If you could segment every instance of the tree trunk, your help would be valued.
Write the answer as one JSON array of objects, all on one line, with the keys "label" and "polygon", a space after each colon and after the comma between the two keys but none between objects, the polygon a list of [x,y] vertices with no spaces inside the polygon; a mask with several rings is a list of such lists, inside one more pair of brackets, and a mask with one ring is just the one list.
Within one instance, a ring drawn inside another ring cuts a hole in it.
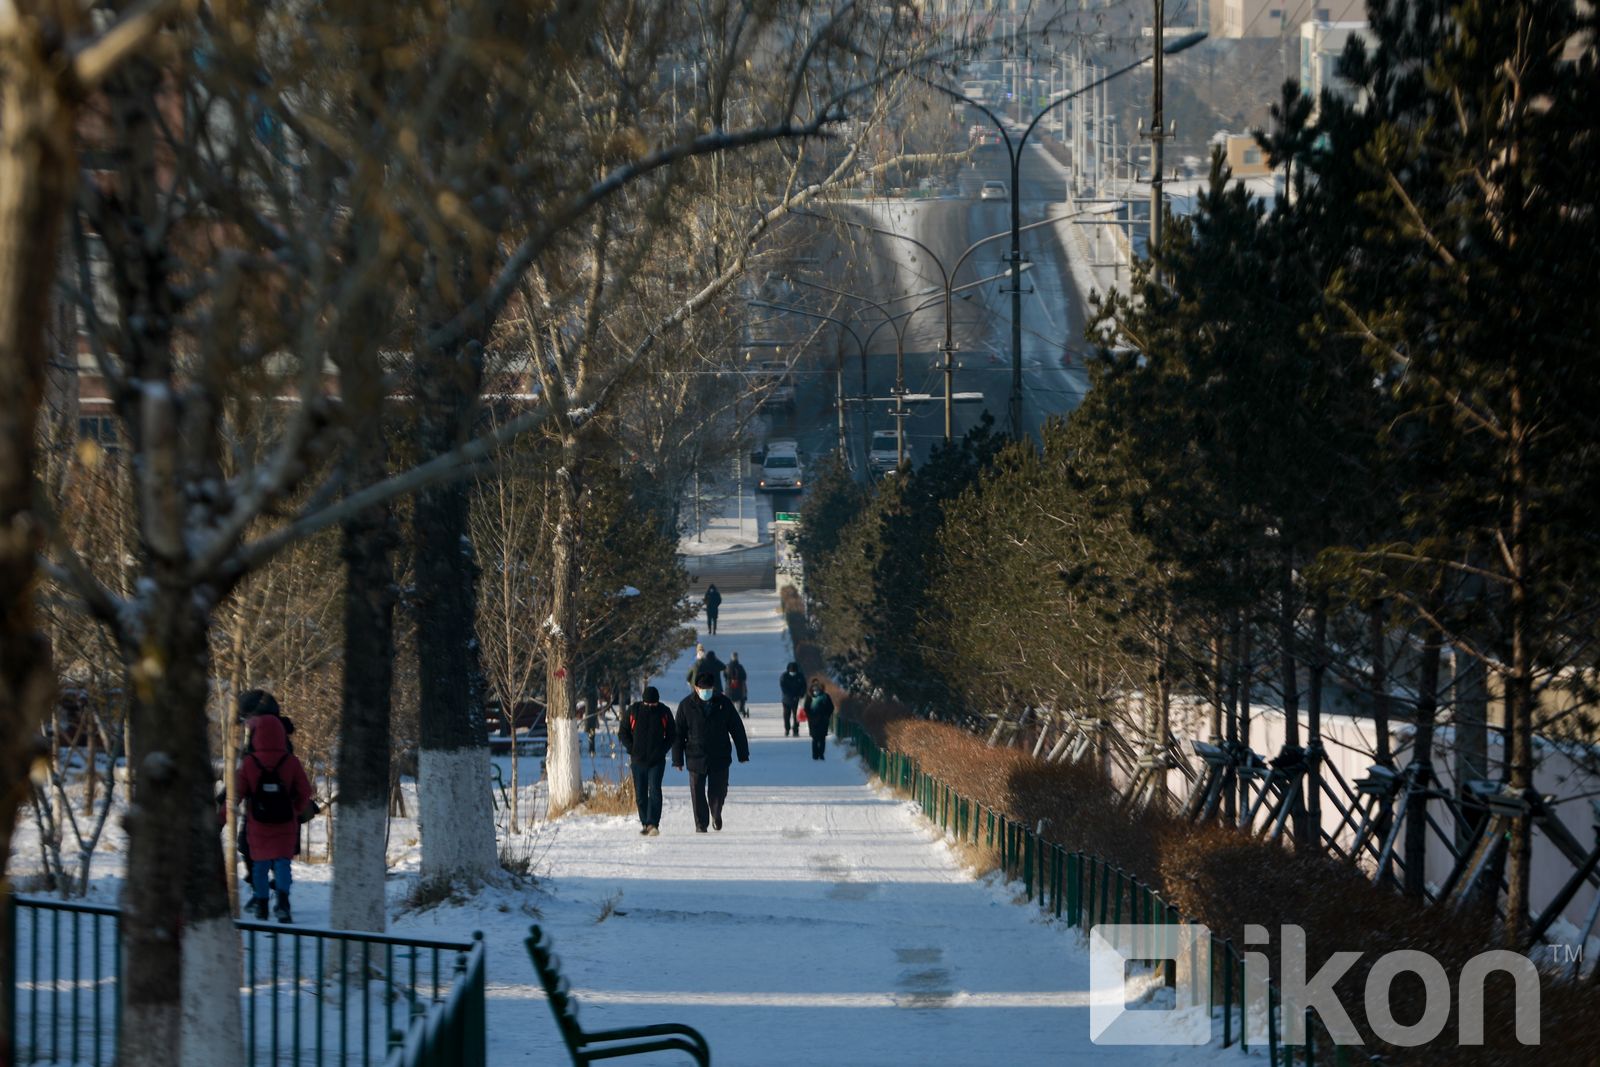
[{"label": "tree trunk", "polygon": [[1423,791],[1433,785],[1432,750],[1437,712],[1441,651],[1440,634],[1433,627],[1427,627],[1419,664],[1415,730],[1412,755],[1413,791],[1407,803],[1404,850],[1404,894],[1419,901],[1423,899],[1426,885],[1427,795]]},{"label": "tree trunk", "polygon": [[[1371,678],[1376,762],[1385,767],[1391,767],[1393,763],[1390,739],[1390,699],[1388,689],[1386,621],[1384,607],[1381,601],[1369,606],[1369,653],[1372,658]],[[1379,842],[1387,839],[1393,817],[1393,808],[1386,804],[1380,808],[1374,821],[1374,831]],[[1392,871],[1387,863],[1378,873],[1378,884],[1392,885]]]},{"label": "tree trunk", "polygon": [[[1478,657],[1458,647],[1454,654],[1454,709],[1455,773],[1457,796],[1466,797],[1468,781],[1488,779],[1489,775],[1487,735],[1488,703],[1485,666]],[[1458,818],[1456,825],[1457,848],[1466,848],[1471,840],[1472,827]]]},{"label": "tree trunk", "polygon": [[[385,927],[386,828],[390,772],[390,724],[394,651],[393,612],[396,595],[392,559],[394,533],[389,508],[382,504],[344,523],[342,532],[345,567],[343,688],[337,764],[337,809],[334,821],[334,867],[330,922],[337,929],[382,931]],[[373,434],[361,443],[363,472],[354,485],[372,484],[387,467],[382,434]]]},{"label": "tree trunk", "polygon": [[[391,509],[386,502],[363,511],[341,525],[341,554],[345,566],[343,680],[336,772],[337,802],[333,820],[333,877],[330,922],[337,929],[382,931],[386,925],[387,826],[391,768],[390,735],[395,648],[394,609],[397,596],[392,555],[398,538]],[[349,492],[377,483],[388,475],[389,459],[386,437],[382,429],[385,402],[380,346],[388,305],[379,295],[368,294],[350,317],[351,326],[337,356],[341,395],[350,431]],[[355,259],[375,257],[378,236],[370,226],[357,227]]]},{"label": "tree trunk", "polygon": [[[1530,554],[1528,520],[1530,490],[1526,459],[1528,429],[1524,421],[1522,386],[1512,362],[1509,396],[1511,416],[1509,429],[1512,503],[1511,526],[1508,539],[1511,562],[1510,616],[1511,664],[1507,680],[1510,742],[1509,754],[1510,790],[1521,796],[1532,799],[1533,755],[1533,658],[1530,646],[1533,617],[1530,593]],[[1505,942],[1519,948],[1529,919],[1532,836],[1531,813],[1526,811],[1514,820],[1508,856]]]},{"label": "tree trunk", "polygon": [[[40,529],[32,513],[37,420],[49,359],[45,347],[56,269],[56,250],[67,193],[75,181],[74,115],[58,90],[57,73],[65,59],[56,49],[67,41],[34,21],[12,19],[0,71],[0,908],[8,908],[11,884],[5,876],[18,809],[29,793],[29,768],[39,752],[39,726],[47,717],[56,692],[50,650],[34,616],[35,561],[40,545]],[[15,948],[10,923],[0,923],[0,972],[12,973]],[[0,1049],[11,1048],[11,1004],[0,1002]]]},{"label": "tree trunk", "polygon": [[559,816],[582,803],[582,781],[579,727],[576,712],[576,678],[573,672],[578,659],[577,604],[581,543],[580,512],[583,473],[578,442],[570,437],[563,442],[562,464],[556,479],[557,513],[552,543],[551,610],[543,624],[546,649],[548,746],[546,767],[550,818]]},{"label": "tree trunk", "polygon": [[1313,843],[1318,850],[1322,850],[1322,775],[1323,753],[1321,723],[1322,704],[1327,662],[1327,595],[1319,592],[1314,603],[1312,620],[1313,644],[1308,670],[1308,684],[1307,705],[1308,719],[1306,793],[1306,812]]},{"label": "tree trunk", "polygon": [[126,1065],[236,1063],[242,1054],[242,1031],[237,990],[241,970],[239,941],[233,930],[220,849],[206,713],[210,683],[209,618],[177,567],[158,565],[157,590],[150,604],[145,639],[130,670],[134,690],[132,764],[137,767],[128,815],[128,868],[122,903],[123,976],[119,1060]]},{"label": "tree trunk", "polygon": [[[1246,625],[1242,634],[1241,644],[1242,656],[1240,671],[1238,716],[1239,720],[1239,742],[1247,754],[1252,750],[1250,736],[1253,669],[1251,636]],[[1250,803],[1250,779],[1241,775],[1238,782],[1238,791],[1240,807],[1239,817],[1242,821],[1247,815]]]},{"label": "tree trunk", "polygon": [[[1294,562],[1292,552],[1282,563],[1280,578],[1280,597],[1278,621],[1280,650],[1280,666],[1286,749],[1301,747],[1299,715],[1300,693],[1298,682],[1298,665],[1296,626],[1298,613],[1293,580]],[[1304,789],[1306,779],[1302,778],[1302,791],[1294,796],[1291,807],[1292,835],[1297,850],[1305,850],[1311,846],[1311,832],[1306,809]]]},{"label": "tree trunk", "polygon": [[[458,480],[419,492],[414,507],[415,586],[421,734],[418,795],[422,848],[421,876],[428,880],[464,878],[472,882],[487,876],[496,866],[493,811],[481,668],[476,633],[476,564],[469,536],[469,484]],[[475,341],[451,351],[426,353],[416,382],[423,444],[427,456],[449,451],[469,429],[482,378],[482,351]]]}]

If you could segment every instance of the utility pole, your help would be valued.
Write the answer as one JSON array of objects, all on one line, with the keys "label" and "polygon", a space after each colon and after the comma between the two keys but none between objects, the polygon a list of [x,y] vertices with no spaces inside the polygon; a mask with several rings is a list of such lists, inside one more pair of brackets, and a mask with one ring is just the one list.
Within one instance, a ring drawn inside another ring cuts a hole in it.
[{"label": "utility pole", "polygon": [[[1161,239],[1163,207],[1163,147],[1166,134],[1163,109],[1164,77],[1164,0],[1154,0],[1155,21],[1154,27],[1153,98],[1152,122],[1149,134],[1152,144],[1151,202],[1150,207],[1151,214],[1148,255],[1154,264]],[[1158,265],[1155,276],[1159,282],[1160,274]]]}]

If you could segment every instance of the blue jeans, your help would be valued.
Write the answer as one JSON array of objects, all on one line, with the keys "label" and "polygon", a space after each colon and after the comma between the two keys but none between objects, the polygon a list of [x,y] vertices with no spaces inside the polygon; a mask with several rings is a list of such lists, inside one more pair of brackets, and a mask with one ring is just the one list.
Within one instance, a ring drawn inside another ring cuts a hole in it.
[{"label": "blue jeans", "polygon": [[290,892],[292,881],[291,859],[287,858],[252,861],[251,878],[254,898],[264,900],[269,897],[269,873],[274,875],[277,892],[286,895]]},{"label": "blue jeans", "polygon": [[662,793],[662,784],[665,767],[665,761],[646,766],[636,762],[632,763],[632,773],[639,815],[642,826],[659,826],[663,802]]}]

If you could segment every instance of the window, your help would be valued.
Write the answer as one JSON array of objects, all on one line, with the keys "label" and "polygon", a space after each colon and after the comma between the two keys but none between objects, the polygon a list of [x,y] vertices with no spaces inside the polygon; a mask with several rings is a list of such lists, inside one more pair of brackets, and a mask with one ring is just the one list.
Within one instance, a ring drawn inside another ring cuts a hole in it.
[{"label": "window", "polygon": [[1250,147],[1245,149],[1243,156],[1243,162],[1247,165],[1259,165],[1262,161],[1262,153],[1259,147]]},{"label": "window", "polygon": [[1267,13],[1269,18],[1280,19],[1283,17],[1282,9],[1269,9]]},{"label": "window", "polygon": [[1331,21],[1331,11],[1327,8],[1315,8],[1315,20],[1322,22],[1326,22]]},{"label": "window", "polygon": [[110,416],[80,416],[78,420],[78,434],[80,438],[94,440],[108,451],[115,451],[118,444],[118,435],[117,420]]}]

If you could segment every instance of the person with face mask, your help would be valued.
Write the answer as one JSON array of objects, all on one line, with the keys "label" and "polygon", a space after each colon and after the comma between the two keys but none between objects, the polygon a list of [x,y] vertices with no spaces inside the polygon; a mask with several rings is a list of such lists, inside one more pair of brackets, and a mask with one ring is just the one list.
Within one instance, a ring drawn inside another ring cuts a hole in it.
[{"label": "person with face mask", "polygon": [[828,732],[835,706],[820,677],[814,677],[811,682],[811,690],[805,701],[804,709],[808,720],[808,727],[812,743],[812,757],[815,761],[824,759]]},{"label": "person with face mask", "polygon": [[672,752],[674,769],[688,769],[696,832],[706,832],[708,827],[720,831],[723,827],[723,806],[727,794],[729,769],[735,754],[741,764],[749,760],[749,746],[742,720],[732,702],[715,688],[715,675],[703,671],[694,680],[694,690],[679,703],[676,716],[676,731]]}]

